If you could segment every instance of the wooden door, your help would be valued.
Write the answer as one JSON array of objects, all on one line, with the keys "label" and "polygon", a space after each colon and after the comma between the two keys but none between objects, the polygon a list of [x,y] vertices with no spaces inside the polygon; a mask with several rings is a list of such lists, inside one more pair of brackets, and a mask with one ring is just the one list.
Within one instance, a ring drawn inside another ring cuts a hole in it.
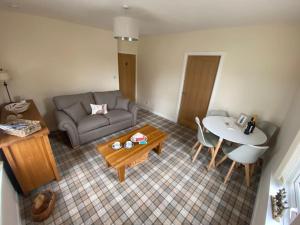
[{"label": "wooden door", "polygon": [[135,97],[136,69],[136,56],[131,54],[127,54],[119,53],[118,56],[119,79],[119,85],[121,92],[124,97],[128,98],[133,101],[135,101]]},{"label": "wooden door", "polygon": [[182,95],[178,121],[179,124],[195,129],[197,127],[195,123],[195,117],[198,116],[202,120],[206,115],[215,80],[220,60],[220,56],[188,56],[185,74],[184,85]]}]

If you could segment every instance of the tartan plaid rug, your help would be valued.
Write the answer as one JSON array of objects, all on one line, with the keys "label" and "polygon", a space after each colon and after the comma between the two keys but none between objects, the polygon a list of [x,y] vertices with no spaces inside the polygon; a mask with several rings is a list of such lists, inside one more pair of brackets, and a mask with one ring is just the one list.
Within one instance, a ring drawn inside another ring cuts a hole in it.
[{"label": "tartan plaid rug", "polygon": [[[230,166],[230,160],[226,161],[215,170],[207,171],[206,167],[210,159],[210,153],[204,148],[194,163],[191,162],[191,149],[196,140],[196,131],[184,127],[144,110],[139,110],[137,128],[149,123],[165,132],[169,135],[163,147],[163,151],[161,155],[151,152],[148,160],[135,167],[126,169],[126,179],[124,183],[119,183],[116,170],[112,168],[107,168],[105,163],[96,150],[96,145],[135,128],[124,130],[82,146],[75,150],[69,147],[67,138],[64,133],[57,132],[50,134],[50,140],[62,179],[58,182],[54,181],[34,191],[27,197],[19,196],[22,224],[39,224],[32,222],[30,214],[32,201],[37,192],[50,188],[57,193],[57,200],[55,208],[51,216],[41,224],[138,224],[239,224],[250,224],[256,193],[260,175],[260,171],[255,171],[251,186],[247,188],[244,181],[244,168],[235,169],[232,176],[227,184],[223,184],[223,180]],[[222,157],[221,153],[218,158]]]}]

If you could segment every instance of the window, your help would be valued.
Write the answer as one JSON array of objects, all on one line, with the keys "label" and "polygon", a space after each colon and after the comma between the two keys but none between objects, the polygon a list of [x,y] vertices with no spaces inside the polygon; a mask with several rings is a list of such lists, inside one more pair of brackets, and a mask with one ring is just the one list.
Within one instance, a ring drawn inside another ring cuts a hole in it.
[{"label": "window", "polygon": [[300,212],[300,172],[296,179],[294,183],[294,190],[295,196],[297,207],[299,210]]},{"label": "window", "polygon": [[286,214],[283,220],[283,224],[287,225],[292,223],[293,219],[300,216],[300,162],[299,164],[300,158],[300,129],[295,138],[290,146],[288,150],[282,159],[274,175],[278,180],[282,181],[286,189],[288,197],[288,205],[290,208]]},{"label": "window", "polygon": [[289,217],[289,223],[291,223],[296,217],[300,215],[300,171],[299,173],[292,182],[290,186],[287,187],[287,189],[289,193],[289,204],[291,208],[290,210]]}]

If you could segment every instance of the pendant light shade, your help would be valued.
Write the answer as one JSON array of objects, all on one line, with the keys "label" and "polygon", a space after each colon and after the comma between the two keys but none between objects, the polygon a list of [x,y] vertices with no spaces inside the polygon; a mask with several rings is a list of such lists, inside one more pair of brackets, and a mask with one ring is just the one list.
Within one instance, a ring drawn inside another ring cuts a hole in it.
[{"label": "pendant light shade", "polygon": [[138,25],[137,21],[130,17],[121,16],[119,17],[115,17],[114,20],[114,27],[113,32],[114,38],[122,40],[133,41],[137,41],[139,37],[139,32]]}]

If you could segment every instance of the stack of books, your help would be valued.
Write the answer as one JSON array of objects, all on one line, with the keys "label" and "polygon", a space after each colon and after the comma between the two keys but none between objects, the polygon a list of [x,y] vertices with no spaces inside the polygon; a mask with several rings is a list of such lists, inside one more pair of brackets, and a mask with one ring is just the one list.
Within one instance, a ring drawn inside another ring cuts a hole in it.
[{"label": "stack of books", "polygon": [[147,136],[143,135],[145,134],[139,133],[134,134],[131,138],[131,141],[134,142],[141,144],[147,144]]}]

